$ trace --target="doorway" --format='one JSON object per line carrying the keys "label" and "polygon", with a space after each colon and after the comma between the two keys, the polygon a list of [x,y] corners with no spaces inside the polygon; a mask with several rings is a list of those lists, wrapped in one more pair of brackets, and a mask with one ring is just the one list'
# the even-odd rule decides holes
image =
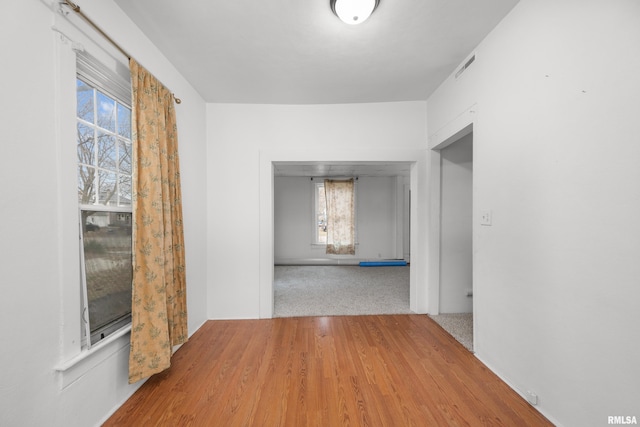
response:
{"label": "doorway", "polygon": [[472,227],[473,173],[473,132],[461,137],[440,150],[440,206],[439,299],[438,304],[440,313],[431,317],[464,346],[473,352],[473,231]]}
{"label": "doorway", "polygon": [[440,258],[440,280],[439,313],[472,313],[473,279],[472,234],[473,161],[473,133],[470,133],[441,150],[441,171]]}
{"label": "doorway", "polygon": [[327,164],[351,162],[364,163],[405,163],[410,165],[411,211],[410,241],[412,262],[409,267],[410,273],[410,310],[415,313],[427,313],[427,263],[422,261],[421,254],[426,251],[426,233],[419,235],[414,225],[416,218],[428,216],[428,198],[417,189],[427,189],[427,154],[425,150],[374,150],[370,149],[327,153],[325,149],[299,151],[285,150],[264,151],[260,153],[260,256],[259,286],[260,290],[259,309],[261,318],[273,318],[274,300],[273,280],[274,276],[274,170],[276,165],[285,164],[311,164],[322,163]]}
{"label": "doorway", "polygon": [[[307,162],[307,163],[274,164],[274,313],[276,317],[315,315],[390,314],[409,313],[410,266],[379,266],[375,268],[359,268],[359,262],[407,262],[411,249],[403,243],[408,237],[409,202],[408,189],[412,164],[407,162],[388,163],[384,162]],[[350,255],[326,254],[326,220],[323,185],[325,178],[334,179],[354,178],[355,231],[356,239],[355,253]]]}

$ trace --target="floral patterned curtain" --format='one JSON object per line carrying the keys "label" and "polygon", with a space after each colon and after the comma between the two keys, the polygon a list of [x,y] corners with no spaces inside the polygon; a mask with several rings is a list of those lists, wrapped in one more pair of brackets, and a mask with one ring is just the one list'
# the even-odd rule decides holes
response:
{"label": "floral patterned curtain", "polygon": [[173,94],[133,59],[130,59],[132,83],[133,175],[134,200],[133,213],[133,268],[131,345],[129,361],[129,383],[133,383],[169,368],[173,346],[186,342],[188,336],[187,323],[185,262],[177,133]]}
{"label": "floral patterned curtain", "polygon": [[331,180],[325,180],[324,184],[327,209],[327,238],[326,253],[330,254],[351,255],[355,255],[355,213],[354,180],[350,179],[345,181]]}

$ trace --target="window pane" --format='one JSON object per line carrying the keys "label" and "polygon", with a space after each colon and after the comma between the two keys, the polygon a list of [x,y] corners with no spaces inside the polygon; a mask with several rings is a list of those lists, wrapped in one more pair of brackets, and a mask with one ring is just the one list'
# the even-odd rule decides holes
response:
{"label": "window pane", "polygon": [[327,236],[326,205],[326,201],[325,196],[324,185],[317,185],[316,188],[317,193],[316,196],[316,216],[318,229],[317,230],[317,243],[327,243]]}
{"label": "window pane", "polygon": [[115,136],[101,132],[98,132],[98,152],[97,165],[98,167],[115,171],[116,169],[116,143]]}
{"label": "window pane", "polygon": [[117,204],[117,178],[115,173],[99,170],[99,186],[98,203],[105,205],[113,206]]}
{"label": "window pane", "polygon": [[132,194],[131,190],[132,186],[132,181],[131,176],[127,175],[119,175],[119,206],[131,206],[132,198]]}
{"label": "window pane", "polygon": [[97,92],[97,125],[112,132],[115,132],[115,106],[116,104],[114,100],[100,92]]}
{"label": "window pane", "polygon": [[131,236],[131,213],[82,211],[83,229],[83,243],[90,330],[92,335],[119,320],[130,315],[131,309],[131,289],[132,275],[131,252],[132,245]]}
{"label": "window pane", "polygon": [[131,110],[128,108],[120,104],[117,105],[118,123],[118,134],[128,139],[131,139]]}
{"label": "window pane", "polygon": [[131,175],[132,171],[131,164],[131,154],[132,144],[126,142],[119,139],[118,143],[119,153],[118,152],[119,160],[119,172],[124,173]]}
{"label": "window pane", "polygon": [[93,96],[94,92],[92,88],[82,81],[77,78],[77,117],[87,121],[94,124],[94,107]]}
{"label": "window pane", "polygon": [[[81,216],[80,220],[82,264],[84,329],[88,347],[131,322],[132,248],[132,216],[131,211],[132,185],[131,110],[117,101],[110,93],[126,94],[126,89],[116,79],[112,81],[108,70],[78,54],[77,117],[78,194]],[[93,81],[100,86],[94,86]]]}
{"label": "window pane", "polygon": [[94,132],[92,128],[81,123],[78,123],[77,128],[77,138],[78,158],[78,162],[89,165],[95,165],[95,155]]}
{"label": "window pane", "polygon": [[96,171],[95,168],[80,165],[78,168],[78,199],[79,203],[84,204],[91,204],[95,203],[95,175]]}

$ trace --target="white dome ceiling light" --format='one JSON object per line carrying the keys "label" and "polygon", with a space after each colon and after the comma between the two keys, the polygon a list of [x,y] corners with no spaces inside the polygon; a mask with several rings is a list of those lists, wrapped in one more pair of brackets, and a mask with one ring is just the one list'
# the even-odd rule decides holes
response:
{"label": "white dome ceiling light", "polygon": [[373,12],[377,7],[379,3],[379,0],[330,0],[331,8],[334,14],[340,18],[344,22],[350,25],[355,25],[364,22]]}

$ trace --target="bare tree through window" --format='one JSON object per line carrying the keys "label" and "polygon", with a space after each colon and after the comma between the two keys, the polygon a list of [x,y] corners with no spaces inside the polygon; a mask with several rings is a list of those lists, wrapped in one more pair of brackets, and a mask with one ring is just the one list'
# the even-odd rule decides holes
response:
{"label": "bare tree through window", "polygon": [[132,243],[132,166],[131,109],[78,77],[76,86],[77,92],[77,130],[78,200],[81,212],[83,277],[85,300],[85,320],[88,324],[87,336],[89,345],[103,338],[114,330],[130,322],[132,269],[131,261]]}

